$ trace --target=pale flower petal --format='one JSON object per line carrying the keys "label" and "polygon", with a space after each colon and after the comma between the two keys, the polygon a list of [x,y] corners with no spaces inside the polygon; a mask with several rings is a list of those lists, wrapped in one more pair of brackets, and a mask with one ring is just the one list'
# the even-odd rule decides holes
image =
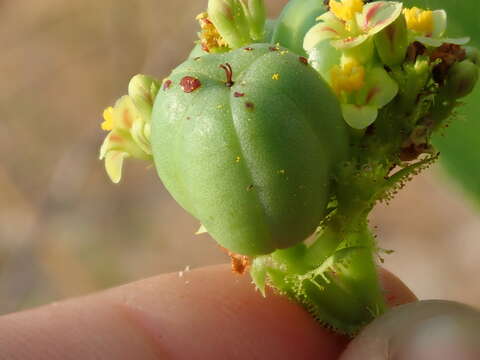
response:
{"label": "pale flower petal", "polygon": [[357,15],[357,21],[360,27],[363,31],[371,36],[379,32],[395,21],[399,17],[402,12],[403,6],[401,2],[383,1],[377,1],[365,5],[362,13]]}
{"label": "pale flower petal", "polygon": [[319,43],[327,39],[333,39],[340,38],[346,36],[346,32],[344,27],[344,23],[339,20],[330,13],[329,12],[323,15],[329,14],[331,16],[323,16],[319,17],[322,21],[311,28],[307,33],[304,39],[303,48],[308,52]]}
{"label": "pale flower petal", "polygon": [[399,88],[398,84],[392,79],[384,69],[380,67],[376,67],[369,71],[368,76],[369,88],[366,99],[366,104],[374,106],[380,108],[386,105],[393,100],[393,98],[398,94]]}
{"label": "pale flower petal", "polygon": [[424,45],[432,47],[438,47],[445,43],[460,45],[464,45],[468,43],[471,39],[469,37],[455,38],[434,38],[428,37],[418,36],[414,39]]}
{"label": "pale flower petal", "polygon": [[304,40],[303,47],[307,52],[311,51],[317,44],[327,39],[336,38],[339,36],[338,32],[334,29],[322,22],[317,24],[310,29],[305,36]]}
{"label": "pale flower petal", "polygon": [[433,31],[431,35],[433,38],[437,38],[442,36],[445,32],[447,27],[447,13],[443,10],[436,10],[432,12],[433,24]]}
{"label": "pale flower petal", "polygon": [[339,49],[350,49],[360,45],[366,41],[369,37],[369,35],[364,34],[354,37],[348,37],[343,39],[337,40],[333,40],[331,44],[336,48]]}
{"label": "pale flower petal", "polygon": [[458,45],[464,45],[470,42],[470,37],[464,37],[460,38],[443,38],[443,43],[448,43]]}
{"label": "pale flower petal", "polygon": [[113,183],[119,183],[121,179],[122,174],[122,170],[124,159],[130,155],[126,152],[118,151],[111,151],[106,154],[105,159],[105,168],[108,175]]}
{"label": "pale flower petal", "polygon": [[341,106],[344,119],[348,125],[355,129],[359,130],[364,129],[372,124],[376,120],[378,113],[378,109],[374,106],[369,106],[367,105],[363,106],[348,104],[342,104]]}
{"label": "pale flower petal", "polygon": [[444,39],[434,38],[422,36],[419,36],[415,37],[415,40],[423,44],[424,45],[432,47],[437,47],[441,46],[444,42]]}

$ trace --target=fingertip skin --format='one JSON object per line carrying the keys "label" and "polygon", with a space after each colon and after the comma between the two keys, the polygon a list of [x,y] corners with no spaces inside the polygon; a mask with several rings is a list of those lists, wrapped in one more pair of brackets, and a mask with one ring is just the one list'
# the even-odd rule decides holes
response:
{"label": "fingertip skin", "polygon": [[409,359],[428,360],[471,360],[480,359],[480,312],[466,305],[454,302],[438,300],[425,300],[411,303],[395,307],[366,327],[349,345],[340,360],[405,360]]}
{"label": "fingertip skin", "polygon": [[216,266],[185,273],[180,278],[177,273],[165,276],[160,279],[147,280],[136,284],[141,297],[135,296],[130,287],[116,289],[111,295],[116,298],[122,297],[135,318],[158,342],[171,359],[276,359],[335,360],[347,344],[347,339],[319,326],[303,308],[284,297],[269,293],[264,298],[255,290],[248,276],[234,275],[227,266]]}
{"label": "fingertip skin", "polygon": [[138,360],[227,359],[231,360],[260,359],[288,360],[292,359],[313,360],[336,360],[349,340],[321,327],[299,306],[282,297],[270,293],[265,298],[255,291],[248,277],[233,274],[228,266],[222,265],[186,272],[181,276],[177,273],[157,276],[86,297],[66,301],[23,312],[0,317],[0,359],[17,360],[88,360],[93,359]]}
{"label": "fingertip skin", "polygon": [[[255,290],[249,277],[233,274],[228,266],[220,265],[184,272],[161,275],[85,297],[70,300],[23,312],[0,317],[0,359],[17,360],[82,360],[93,359],[138,360],[216,359],[243,360],[247,359],[304,360],[337,360],[350,340],[321,327],[303,308],[284,297],[269,292],[265,298]],[[406,299],[405,294],[409,292],[401,282],[386,272],[382,277],[383,286],[397,299]]]}

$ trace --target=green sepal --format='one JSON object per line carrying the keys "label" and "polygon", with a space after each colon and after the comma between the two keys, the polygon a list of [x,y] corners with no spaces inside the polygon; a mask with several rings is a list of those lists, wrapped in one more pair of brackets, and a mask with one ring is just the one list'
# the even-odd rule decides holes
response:
{"label": "green sepal", "polygon": [[263,0],[209,0],[208,7],[208,15],[218,31],[228,44],[231,49],[236,49],[249,44],[260,41],[264,38],[264,28],[266,20],[266,12]]}
{"label": "green sepal", "polygon": [[391,24],[379,33],[375,35],[374,40],[376,49],[379,56],[383,63],[384,64],[391,67],[399,65],[404,62],[407,51],[408,43],[408,33],[405,18],[404,16],[399,16],[396,21]]}

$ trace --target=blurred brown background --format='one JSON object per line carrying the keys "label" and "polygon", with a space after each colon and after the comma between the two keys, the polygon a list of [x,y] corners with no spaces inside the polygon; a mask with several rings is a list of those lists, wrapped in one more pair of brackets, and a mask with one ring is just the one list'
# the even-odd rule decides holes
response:
{"label": "blurred brown background", "polygon": [[[109,182],[101,162],[97,160],[99,147],[104,135],[99,126],[103,109],[126,91],[129,79],[136,73],[147,73],[162,79],[177,64],[185,58],[195,39],[196,25],[195,16],[205,8],[207,0],[185,0],[181,2],[161,0],[40,0],[0,1],[0,42],[2,46],[0,58],[0,240],[0,314],[90,292],[159,273],[227,261],[225,256],[208,236],[193,236],[199,224],[182,210],[165,191],[153,170],[140,163],[128,163],[122,184],[115,186]],[[478,283],[480,244],[479,238],[480,217],[474,208],[436,168],[417,178],[389,207],[379,207],[372,219],[382,247],[397,251],[386,257],[385,267],[395,270],[422,298],[447,298],[480,305],[480,287]],[[286,0],[268,0],[270,14],[275,16]]]}

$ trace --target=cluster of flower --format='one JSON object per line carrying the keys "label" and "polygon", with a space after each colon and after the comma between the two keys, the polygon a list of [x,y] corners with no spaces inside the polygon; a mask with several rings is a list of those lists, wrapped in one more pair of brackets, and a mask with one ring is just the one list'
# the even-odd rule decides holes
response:
{"label": "cluster of flower", "polygon": [[364,4],[362,0],[344,0],[340,1],[330,0],[329,11],[318,17],[319,23],[308,32],[304,41],[304,47],[309,54],[313,65],[336,93],[341,104],[344,118],[349,125],[356,129],[365,129],[377,119],[378,110],[390,102],[399,93],[399,85],[388,72],[408,61],[417,59],[408,56],[411,51],[421,46],[422,54],[432,53],[444,44],[463,45],[469,42],[468,38],[451,39],[443,37],[447,27],[447,13],[443,10],[425,10],[417,8],[403,8],[402,2],[378,1]]}

